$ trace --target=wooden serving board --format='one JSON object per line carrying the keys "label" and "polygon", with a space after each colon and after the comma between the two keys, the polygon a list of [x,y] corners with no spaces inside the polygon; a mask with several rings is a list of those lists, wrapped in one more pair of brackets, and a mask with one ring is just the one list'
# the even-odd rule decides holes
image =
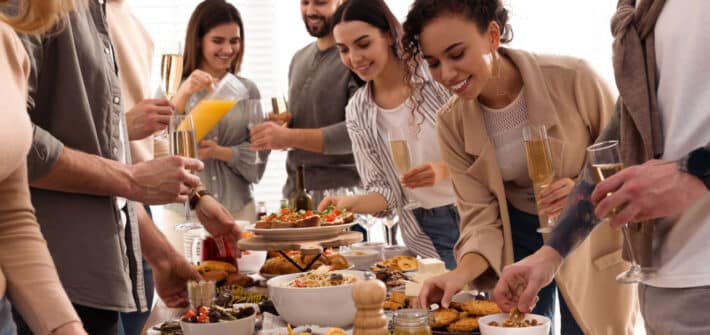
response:
{"label": "wooden serving board", "polygon": [[241,250],[260,250],[264,251],[273,250],[298,250],[304,255],[317,255],[323,252],[324,248],[335,248],[359,242],[363,240],[363,236],[361,232],[353,231],[345,231],[334,237],[318,240],[290,241],[272,241],[258,235],[254,237],[239,240],[238,245]]}

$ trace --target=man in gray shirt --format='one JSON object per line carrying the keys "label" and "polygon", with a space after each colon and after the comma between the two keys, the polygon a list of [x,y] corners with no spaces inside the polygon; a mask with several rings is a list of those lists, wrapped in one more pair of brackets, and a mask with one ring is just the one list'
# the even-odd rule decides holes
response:
{"label": "man in gray shirt", "polygon": [[306,189],[315,191],[314,205],[319,203],[323,190],[344,187],[352,187],[361,184],[354,162],[351,143],[347,133],[345,122],[345,108],[350,97],[359,88],[355,78],[341,62],[329,22],[340,1],[336,0],[302,0],[301,5],[301,13],[308,32],[318,40],[297,52],[292,59],[289,71],[289,93],[288,110],[292,117],[287,127],[282,127],[276,122],[266,122],[254,128],[251,133],[252,148],[259,150],[294,148],[288,154],[287,165],[288,179],[283,190],[284,197],[289,197],[295,190],[297,166],[304,166],[305,183]]}

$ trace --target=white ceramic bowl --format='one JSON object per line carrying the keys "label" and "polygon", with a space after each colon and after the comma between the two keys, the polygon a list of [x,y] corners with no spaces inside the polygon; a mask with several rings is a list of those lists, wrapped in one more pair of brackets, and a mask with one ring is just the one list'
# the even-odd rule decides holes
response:
{"label": "white ceramic bowl", "polygon": [[356,270],[361,270],[366,271],[370,269],[370,267],[380,260],[381,254],[377,250],[369,249],[365,249],[361,250],[352,250],[339,253],[347,259],[349,263],[353,265]]}
{"label": "white ceramic bowl", "polygon": [[537,326],[518,328],[508,328],[495,326],[491,326],[488,324],[492,321],[502,324],[504,320],[508,319],[509,314],[505,313],[500,313],[481,317],[479,320],[479,326],[481,335],[548,335],[550,328],[550,319],[542,315],[530,314],[526,314],[525,320],[536,319],[540,324]]}
{"label": "white ceramic bowl", "polygon": [[185,335],[203,335],[207,334],[214,335],[253,335],[255,327],[256,308],[255,311],[251,316],[237,320],[222,322],[202,324],[180,321],[181,327]]}
{"label": "white ceramic bowl", "polygon": [[[237,260],[238,264],[239,271],[245,273],[258,273],[261,267],[264,263],[266,261],[267,253],[266,251],[255,251],[249,250],[246,256],[243,252],[241,257]],[[244,220],[235,220],[235,223],[239,226],[242,231],[246,231],[251,224],[251,222]]]}
{"label": "white ceramic bowl", "polygon": [[237,260],[238,264],[238,268],[240,272],[247,273],[258,273],[263,264],[265,263],[267,255],[267,251],[258,251],[248,250],[248,254],[245,255],[245,251],[242,251],[242,256]]}
{"label": "white ceramic bowl", "polygon": [[385,259],[394,258],[392,257],[399,256],[407,256],[416,257],[416,254],[410,250],[410,249],[405,246],[391,246],[383,249],[383,254]]}
{"label": "white ceramic bowl", "polygon": [[[345,285],[316,288],[300,288],[284,287],[288,282],[302,275],[302,273],[277,276],[267,281],[269,295],[281,317],[293,326],[311,325],[346,328],[352,324],[356,310],[352,298],[352,285]],[[334,272],[352,275],[361,280],[364,278],[364,272],[351,270],[340,270]]]}
{"label": "white ceramic bowl", "polygon": [[386,245],[385,243],[381,242],[360,242],[358,243],[352,244],[350,247],[351,250],[374,250],[378,252],[379,254],[380,259],[377,260],[382,260],[384,259],[384,255],[383,251]]}

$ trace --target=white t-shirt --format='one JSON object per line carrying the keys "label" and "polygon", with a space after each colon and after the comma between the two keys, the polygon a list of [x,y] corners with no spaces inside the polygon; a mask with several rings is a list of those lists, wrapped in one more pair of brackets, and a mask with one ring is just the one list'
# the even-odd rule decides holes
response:
{"label": "white t-shirt", "polygon": [[[412,118],[412,111],[408,100],[399,106],[393,109],[385,109],[378,106],[379,112],[377,118],[378,129],[384,134],[388,134],[390,131],[395,129],[402,132],[406,138],[410,153],[411,167],[413,168],[427,162],[436,162],[442,160],[438,144],[436,129],[434,124],[426,120],[418,127],[415,123],[411,122]],[[445,179],[430,187],[424,187],[412,189],[405,189],[406,195],[423,206],[423,208],[433,208],[456,203],[452,185],[449,179]],[[421,115],[415,119],[422,120]]]}
{"label": "white t-shirt", "polygon": [[[659,74],[658,101],[664,136],[664,160],[676,160],[684,156],[694,149],[706,145],[710,140],[710,56],[710,44],[707,39],[710,34],[710,0],[686,0],[684,1],[667,1],[659,17],[655,27],[655,44],[657,68]],[[658,226],[654,261],[658,268],[656,277],[645,282],[649,286],[676,288],[705,286],[710,284],[710,246],[707,241],[710,240],[710,215],[701,215],[695,220],[684,220],[678,221],[674,218],[668,218]]]}

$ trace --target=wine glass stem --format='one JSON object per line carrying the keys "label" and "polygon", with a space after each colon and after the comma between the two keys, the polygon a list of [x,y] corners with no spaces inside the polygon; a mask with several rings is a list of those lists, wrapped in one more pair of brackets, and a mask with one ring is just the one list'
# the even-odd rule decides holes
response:
{"label": "wine glass stem", "polygon": [[392,245],[392,241],[391,237],[392,231],[390,227],[390,226],[387,225],[385,226],[386,230],[386,241],[387,247],[393,246]]}
{"label": "wine glass stem", "polygon": [[624,237],[628,246],[628,248],[631,260],[632,265],[631,263],[632,268],[636,268],[639,267],[635,254],[635,252],[630,237],[628,223],[625,223],[622,228]]}

